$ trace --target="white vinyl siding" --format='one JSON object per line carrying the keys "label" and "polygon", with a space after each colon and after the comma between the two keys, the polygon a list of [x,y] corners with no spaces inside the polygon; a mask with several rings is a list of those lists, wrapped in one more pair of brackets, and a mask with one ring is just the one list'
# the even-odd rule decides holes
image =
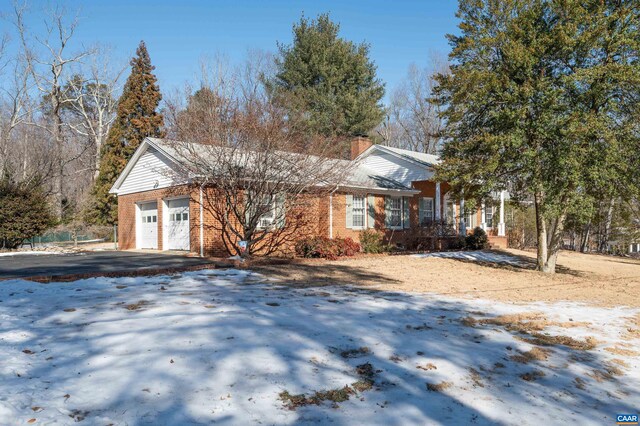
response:
{"label": "white vinyl siding", "polygon": [[186,182],[175,170],[175,165],[167,158],[155,149],[149,146],[138,160],[124,180],[118,191],[118,195],[147,191],[155,189],[165,188]]}
{"label": "white vinyl siding", "polygon": [[360,164],[366,167],[376,171],[376,174],[395,180],[408,186],[414,181],[428,180],[433,178],[433,172],[430,168],[405,160],[394,155],[376,150],[365,158],[361,160]]}

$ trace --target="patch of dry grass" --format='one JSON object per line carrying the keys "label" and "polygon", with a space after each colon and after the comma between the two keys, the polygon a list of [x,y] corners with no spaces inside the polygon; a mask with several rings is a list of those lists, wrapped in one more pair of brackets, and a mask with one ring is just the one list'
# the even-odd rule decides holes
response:
{"label": "patch of dry grass", "polygon": [[429,391],[436,392],[442,392],[447,389],[448,389],[453,386],[453,382],[442,381],[444,382],[436,383],[438,384],[432,383],[427,383],[426,386]]}
{"label": "patch of dry grass", "polygon": [[613,354],[624,356],[633,357],[640,355],[640,353],[636,351],[630,349],[626,349],[619,346],[613,346],[615,347],[610,347],[604,348],[604,350]]}
{"label": "patch of dry grass", "polygon": [[625,373],[619,368],[609,363],[605,363],[602,370],[595,369],[590,373],[587,374],[595,380],[600,383],[606,381],[614,381],[616,376],[621,376]]}
{"label": "patch of dry grass", "polygon": [[326,401],[331,401],[336,408],[338,403],[349,400],[351,396],[367,391],[372,389],[375,383],[374,379],[375,373],[373,366],[369,363],[356,366],[356,374],[360,376],[360,380],[340,388],[321,391],[317,391],[310,395],[300,394],[290,394],[287,390],[283,391],[279,394],[279,398],[289,410],[295,410],[299,407],[310,405],[319,405]]}
{"label": "patch of dry grass", "polygon": [[568,336],[558,335],[550,335],[539,333],[530,333],[531,339],[523,338],[520,339],[522,340],[535,345],[542,346],[555,346],[560,345],[568,347],[572,349],[586,351],[594,349],[597,344],[597,340],[589,335],[585,340],[578,340]]}
{"label": "patch of dry grass", "polygon": [[371,350],[367,347],[360,347],[358,348],[345,350],[340,353],[341,357],[346,358],[355,358],[368,354]]}
{"label": "patch of dry grass", "polygon": [[528,381],[535,381],[545,376],[545,373],[539,370],[535,370],[530,372],[525,373],[520,376],[523,380]]}
{"label": "patch of dry grass", "polygon": [[437,366],[431,363],[427,363],[426,365],[420,365],[416,366],[417,369],[426,370],[424,371],[436,370],[437,368]]}
{"label": "patch of dry grass", "polygon": [[516,355],[511,355],[510,359],[516,362],[527,364],[533,361],[546,361],[551,353],[549,349],[535,347],[529,351],[520,353]]}
{"label": "patch of dry grass", "polygon": [[611,362],[621,366],[627,368],[629,367],[628,363],[623,360],[618,358],[615,358],[611,360]]}
{"label": "patch of dry grass", "polygon": [[141,309],[145,306],[149,305],[149,302],[145,300],[141,300],[139,301],[131,304],[127,304],[124,306],[126,310],[133,311],[139,310]]}
{"label": "patch of dry grass", "polygon": [[470,377],[474,387],[484,387],[484,385],[482,381],[482,377],[479,372],[475,369],[470,367],[468,370],[470,374]]}

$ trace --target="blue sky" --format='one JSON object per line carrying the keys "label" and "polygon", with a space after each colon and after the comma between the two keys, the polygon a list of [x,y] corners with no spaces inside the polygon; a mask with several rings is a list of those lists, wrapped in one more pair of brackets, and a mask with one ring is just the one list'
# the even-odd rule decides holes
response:
{"label": "blue sky", "polygon": [[[457,32],[456,0],[391,1],[285,1],[281,0],[263,1],[194,1],[165,1],[109,0],[105,1],[69,1],[65,3],[68,10],[79,10],[80,22],[76,42],[88,45],[100,43],[111,47],[118,61],[125,63],[134,52],[139,41],[143,39],[147,44],[163,92],[168,92],[195,77],[201,58],[224,54],[233,62],[241,60],[250,48],[276,52],[276,42],[291,43],[291,25],[300,19],[301,13],[311,18],[322,12],[329,12],[333,20],[341,23],[341,36],[357,42],[365,41],[371,44],[371,57],[378,67],[378,75],[386,84],[388,92],[403,78],[410,64],[427,65],[433,52],[445,55],[450,51],[444,34]],[[36,12],[52,2],[31,1],[32,12]],[[9,11],[11,4],[10,0],[0,0],[0,11]]]}

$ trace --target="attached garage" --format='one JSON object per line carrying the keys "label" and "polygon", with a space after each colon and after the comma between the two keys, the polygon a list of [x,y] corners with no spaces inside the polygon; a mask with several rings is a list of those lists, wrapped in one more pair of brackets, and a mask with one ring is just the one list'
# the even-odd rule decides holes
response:
{"label": "attached garage", "polygon": [[165,200],[164,223],[164,234],[163,248],[166,250],[190,250],[190,223],[189,198],[173,199]]}
{"label": "attached garage", "polygon": [[137,249],[158,249],[158,216],[157,201],[152,202],[142,203],[138,204],[138,219],[136,224],[137,234]]}

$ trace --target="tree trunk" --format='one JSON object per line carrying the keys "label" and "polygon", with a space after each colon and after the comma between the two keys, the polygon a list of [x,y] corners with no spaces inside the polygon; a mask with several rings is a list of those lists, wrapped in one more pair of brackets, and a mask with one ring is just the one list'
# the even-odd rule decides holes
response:
{"label": "tree trunk", "polygon": [[580,252],[585,253],[587,252],[588,246],[588,242],[590,237],[591,223],[590,221],[585,227],[583,231],[582,239],[581,243]]}
{"label": "tree trunk", "polygon": [[546,224],[542,215],[541,202],[541,194],[537,191],[534,196],[535,204],[536,225],[537,233],[537,258],[536,269],[543,272],[547,272],[544,269],[548,259],[547,248],[547,235]]}
{"label": "tree trunk", "polygon": [[54,161],[55,163],[54,196],[55,203],[54,208],[55,215],[58,220],[62,220],[63,208],[62,206],[64,197],[63,196],[64,163],[63,152],[63,123],[60,110],[61,106],[60,98],[61,96],[60,87],[54,85],[51,96],[53,121],[54,119],[53,133],[56,152]]}
{"label": "tree trunk", "polygon": [[600,241],[599,252],[602,253],[606,252],[608,248],[608,244],[610,239],[611,227],[614,209],[615,199],[612,197],[609,203],[607,214],[604,226],[603,234]]}

